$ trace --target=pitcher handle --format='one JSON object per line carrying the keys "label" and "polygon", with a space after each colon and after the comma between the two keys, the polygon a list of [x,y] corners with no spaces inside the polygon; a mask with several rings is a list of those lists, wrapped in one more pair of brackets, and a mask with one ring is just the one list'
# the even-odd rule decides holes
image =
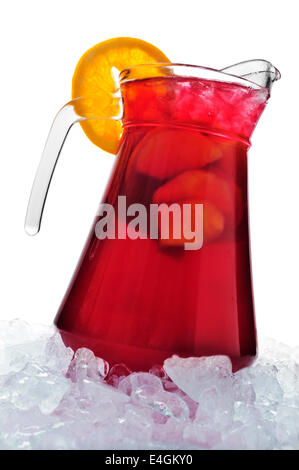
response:
{"label": "pitcher handle", "polygon": [[[120,98],[115,96],[109,97],[110,106],[106,108],[111,110],[111,104],[120,111],[114,116],[102,116],[100,117],[93,113],[86,115],[83,109],[90,109],[90,101],[94,103],[104,95],[98,97],[88,98],[77,98],[64,105],[55,118],[51,127],[41,158],[34,180],[28,204],[25,222],[25,230],[27,234],[32,236],[37,234],[40,229],[43,212],[47,196],[53,174],[66,138],[71,128],[75,123],[89,119],[122,120],[122,110]],[[85,101],[89,106],[85,106]],[[95,109],[96,105],[91,108]]]}

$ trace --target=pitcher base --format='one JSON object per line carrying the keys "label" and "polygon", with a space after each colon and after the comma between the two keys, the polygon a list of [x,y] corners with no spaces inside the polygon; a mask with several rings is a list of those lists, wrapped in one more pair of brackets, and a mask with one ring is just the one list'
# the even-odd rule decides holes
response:
{"label": "pitcher base", "polygon": [[[155,365],[163,365],[164,360],[174,355],[184,357],[199,356],[198,354],[175,351],[162,350],[139,347],[116,343],[106,342],[96,338],[88,337],[83,336],[67,332],[56,327],[59,332],[66,347],[70,347],[75,351],[80,348],[84,347],[92,350],[97,357],[101,357],[109,363],[110,368],[114,365],[123,363],[131,370],[136,372],[141,371],[146,372]],[[233,372],[250,365],[254,362],[256,355],[247,355],[235,357],[222,353],[231,357]],[[200,356],[209,356],[212,354],[205,354],[203,352]]]}

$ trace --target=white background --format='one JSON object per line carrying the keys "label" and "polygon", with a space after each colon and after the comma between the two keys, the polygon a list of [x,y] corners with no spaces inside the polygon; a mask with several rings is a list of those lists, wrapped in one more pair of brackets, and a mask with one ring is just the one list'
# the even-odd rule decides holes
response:
{"label": "white background", "polygon": [[299,159],[297,144],[299,119],[298,81],[299,77],[297,1],[243,1],[237,0],[213,1],[187,1],[164,0],[154,1],[32,0],[2,2],[0,35],[1,141],[0,201],[1,205],[0,260],[0,320],[20,317],[33,322],[48,323],[52,322],[76,264],[115,158],[101,151],[88,141],[78,125],[73,128],[65,145],[52,185],[46,208],[41,233],[32,239],[23,232],[23,223],[32,182],[51,121],[58,109],[70,98],[72,74],[78,59],[90,46],[109,38],[119,36],[138,37],[155,44],[173,61],[189,63],[219,68],[247,59],[263,58],[272,62],[282,73],[282,80],[274,85],[272,97],[253,136],[249,159],[251,239],[257,325],[259,334],[271,336],[291,344],[296,344],[299,326],[298,245],[299,236],[298,223]]}

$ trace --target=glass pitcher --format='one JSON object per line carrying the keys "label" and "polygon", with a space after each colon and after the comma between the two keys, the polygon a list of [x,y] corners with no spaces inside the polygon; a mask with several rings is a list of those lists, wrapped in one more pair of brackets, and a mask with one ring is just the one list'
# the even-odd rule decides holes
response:
{"label": "glass pitcher", "polygon": [[[250,137],[270,95],[271,86],[281,75],[269,62],[257,60],[240,63],[222,70],[178,64],[161,64],[138,66],[122,71],[120,75],[120,93],[110,95],[101,89],[97,96],[77,99],[67,104],[58,114],[53,123],[33,186],[26,217],[26,231],[32,235],[39,231],[44,204],[53,172],[68,131],[75,122],[88,123],[88,119],[98,119],[104,134],[106,120],[114,120],[123,130],[116,161],[109,183],[75,273],[55,320],[65,344],[73,348],[86,347],[112,364],[125,363],[131,370],[147,370],[172,355],[188,356],[227,355],[232,359],[234,370],[250,364],[256,355],[256,340],[251,277],[247,193],[247,152],[250,145]],[[97,103],[107,100],[107,115],[97,116]],[[85,114],[84,100],[89,100],[90,115]],[[185,209],[189,224],[188,231],[182,215]]]}

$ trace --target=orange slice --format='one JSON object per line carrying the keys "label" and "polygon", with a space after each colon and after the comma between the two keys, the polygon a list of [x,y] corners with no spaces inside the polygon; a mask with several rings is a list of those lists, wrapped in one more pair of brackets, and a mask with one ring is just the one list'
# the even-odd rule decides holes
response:
{"label": "orange slice", "polygon": [[[214,205],[205,202],[203,205],[203,239],[205,244],[218,238],[224,230],[225,223],[225,219],[223,215]],[[183,219],[181,214],[181,220],[179,222],[179,227],[175,227],[176,220],[172,219],[173,227],[170,223],[169,230],[169,237],[165,238],[160,237],[159,242],[160,246],[165,247],[183,247],[186,243],[194,242],[194,238],[190,240],[184,237]],[[182,215],[183,213],[183,204],[190,204],[191,212],[191,227],[195,227],[196,222],[195,209],[195,205],[199,202],[195,201],[184,201],[179,203]],[[158,221],[160,235],[161,233],[161,216]],[[181,234],[180,238],[175,238],[174,234],[175,231]]]}
{"label": "orange slice", "polygon": [[200,168],[217,160],[222,156],[221,146],[194,130],[185,130],[178,129],[157,129],[148,133],[145,137],[135,148],[131,158],[133,159],[137,153],[136,170],[141,173],[162,180],[171,178],[184,171]]}
{"label": "orange slice", "polygon": [[[128,37],[120,37],[111,39],[100,43],[91,48],[82,56],[77,65],[73,76],[72,85],[72,99],[81,97],[88,98],[81,103],[78,102],[80,114],[84,116],[88,116],[95,115],[99,117],[108,117],[117,114],[117,108],[113,94],[118,90],[119,86],[117,82],[117,73],[126,68],[137,65],[169,62],[169,59],[156,47],[142,40]],[[108,152],[116,154],[122,132],[122,127],[120,121],[93,119],[81,122],[81,125],[86,135],[95,145]]]}
{"label": "orange slice", "polygon": [[168,181],[157,189],[153,196],[153,203],[158,204],[165,203],[170,204],[175,203],[191,203],[191,208],[194,213],[194,203],[203,203],[204,207],[204,240],[208,241],[216,239],[223,232],[226,219],[230,226],[236,226],[240,223],[244,209],[241,192],[238,186],[233,183],[220,178],[211,172],[203,170],[190,170],[182,173]]}
{"label": "orange slice", "polygon": [[232,216],[235,209],[235,195],[230,184],[212,173],[204,170],[193,170],[182,173],[159,187],[153,196],[153,203],[160,204],[164,202],[170,204],[181,201],[189,201],[208,202],[212,204],[227,216]]}

